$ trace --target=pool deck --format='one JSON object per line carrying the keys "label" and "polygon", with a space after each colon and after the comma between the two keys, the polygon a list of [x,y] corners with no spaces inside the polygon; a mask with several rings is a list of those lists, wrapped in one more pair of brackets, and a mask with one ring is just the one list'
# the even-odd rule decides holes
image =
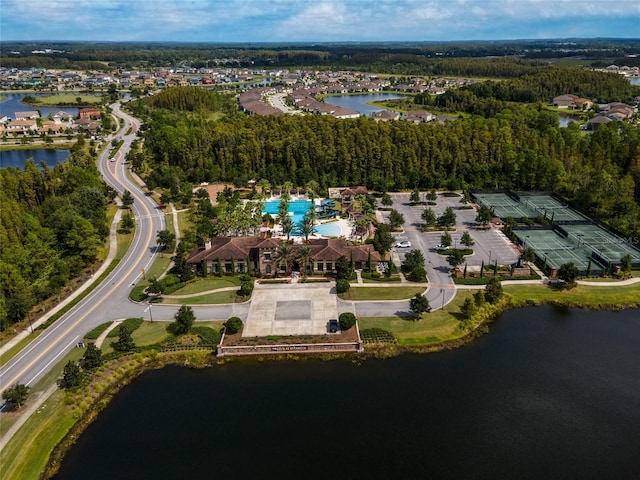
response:
{"label": "pool deck", "polygon": [[[352,233],[353,227],[347,219],[336,217],[336,220],[322,221],[319,222],[315,225],[321,225],[327,223],[337,223],[340,229],[339,237],[343,237],[348,240],[352,240]],[[270,229],[274,237],[285,238],[286,236],[282,234],[281,230],[279,225],[275,225],[273,229]],[[305,195],[291,195],[290,202],[301,201],[303,200],[310,201]],[[273,195],[264,201],[266,202],[279,202],[281,198],[280,195]],[[323,198],[317,198],[313,201],[315,206],[320,206],[325,199]],[[313,234],[308,238],[327,238],[326,236],[318,234]],[[293,236],[292,238],[302,238]],[[289,215],[293,215],[290,211]]]}

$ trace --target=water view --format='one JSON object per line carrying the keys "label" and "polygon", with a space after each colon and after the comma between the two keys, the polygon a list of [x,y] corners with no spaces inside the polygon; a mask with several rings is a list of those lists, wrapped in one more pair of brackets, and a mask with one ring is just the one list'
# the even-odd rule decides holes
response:
{"label": "water view", "polygon": [[382,108],[366,104],[369,102],[379,100],[388,100],[401,98],[405,97],[403,95],[387,93],[382,93],[380,94],[352,95],[343,95],[326,97],[324,101],[333,105],[356,111],[364,115],[369,115],[375,112],[385,110]]}
{"label": "water view", "polygon": [[508,311],[485,336],[470,345],[453,351],[418,356],[408,355],[386,360],[349,361],[239,362],[198,370],[175,367],[147,372],[126,387],[80,438],[62,464],[58,479],[98,479],[270,478],[463,479],[632,479],[640,470],[640,316],[637,311],[601,312],[562,310],[547,306]]}
{"label": "water view", "polygon": [[25,162],[30,158],[34,159],[35,163],[39,165],[42,160],[51,168],[60,163],[66,161],[70,154],[70,150],[66,149],[31,149],[29,150],[16,150],[0,151],[0,168],[14,167],[15,168],[24,169]]}
{"label": "water view", "polygon": [[15,118],[15,112],[20,111],[40,110],[41,117],[46,117],[51,114],[61,111],[77,116],[79,108],[77,107],[55,107],[33,106],[22,103],[22,99],[26,96],[32,96],[34,97],[55,95],[56,91],[52,93],[40,94],[33,93],[23,94],[2,93],[2,97],[7,97],[4,101],[0,102],[0,117],[5,115],[11,118]]}

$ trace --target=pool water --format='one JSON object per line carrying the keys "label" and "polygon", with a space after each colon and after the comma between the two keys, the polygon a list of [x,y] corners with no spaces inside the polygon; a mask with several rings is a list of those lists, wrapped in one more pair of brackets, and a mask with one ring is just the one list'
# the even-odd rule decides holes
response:
{"label": "pool water", "polygon": [[[300,224],[312,205],[311,200],[296,200],[288,202],[288,210],[292,217],[293,224],[296,226]],[[341,235],[341,229],[337,222],[332,222],[316,226],[316,234],[324,236],[334,236],[336,237]],[[280,200],[272,200],[264,203],[263,213],[268,213],[274,217],[278,215],[278,208],[280,204]],[[294,231],[291,236],[301,236]]]}

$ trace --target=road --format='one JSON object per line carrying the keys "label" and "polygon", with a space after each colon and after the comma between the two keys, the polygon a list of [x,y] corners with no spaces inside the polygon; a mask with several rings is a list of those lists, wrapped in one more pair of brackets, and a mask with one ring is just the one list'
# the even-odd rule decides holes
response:
{"label": "road", "polygon": [[[156,231],[165,228],[164,215],[156,209],[155,202],[127,177],[124,159],[139,128],[139,122],[121,111],[119,103],[112,106],[115,114],[121,118],[123,124],[117,135],[121,135],[124,142],[121,148],[121,160],[114,162],[109,161],[107,151],[103,152],[99,159],[99,168],[107,183],[121,193],[126,189],[130,191],[135,199],[132,209],[137,225],[131,248],[119,264],[99,286],[0,369],[0,389],[3,390],[17,382],[32,386],[81,339],[85,333],[101,323],[117,318],[132,316],[137,311],[140,316],[144,307],[130,303],[127,297],[131,287],[137,282],[143,269],[148,269],[157,254]],[[124,135],[131,126],[133,131],[128,135]]]}
{"label": "road", "polygon": [[[131,247],[119,264],[97,288],[0,369],[0,390],[17,382],[32,386],[39,379],[83,338],[84,334],[96,326],[107,321],[131,317],[141,317],[158,321],[171,321],[178,309],[177,305],[154,305],[151,313],[147,305],[133,302],[129,299],[129,291],[140,279],[143,270],[148,271],[159,251],[156,241],[157,231],[165,228],[164,214],[155,203],[128,174],[124,160],[140,126],[138,121],[120,109],[120,103],[112,105],[112,112],[121,119],[121,129],[111,138],[122,138],[124,142],[115,161],[109,161],[107,150],[99,158],[99,169],[106,182],[120,193],[128,189],[134,197],[132,208],[137,227]],[[393,194],[394,208],[404,215],[406,221],[404,233],[396,235],[397,240],[409,239],[412,243],[412,248],[420,249],[424,253],[426,261],[425,265],[430,285],[425,294],[433,309],[441,308],[455,297],[455,289],[446,259],[435,252],[435,245],[440,242],[439,233],[426,233],[422,231],[420,215],[423,208],[410,206],[408,194]],[[339,311],[353,311],[360,316],[383,316],[409,313],[409,300],[395,301],[338,302]],[[249,308],[249,303],[244,304],[197,306],[194,310],[197,320],[226,319],[234,315],[246,320]],[[394,249],[393,254],[400,263],[408,249]]]}
{"label": "road", "polygon": [[[405,217],[404,233],[394,234],[396,241],[407,240],[411,241],[411,248],[394,248],[391,255],[397,255],[400,263],[404,260],[404,254],[413,249],[419,249],[424,255],[428,281],[430,285],[425,294],[433,310],[441,308],[450,302],[455,296],[455,286],[450,274],[450,268],[445,256],[436,253],[435,246],[440,243],[441,232],[423,232],[421,227],[423,223],[420,216],[425,206],[410,206],[410,193],[392,193],[393,207]],[[354,311],[359,316],[381,316],[404,315],[410,314],[409,303],[408,299],[400,301],[369,301],[351,302],[339,301],[339,311]]]}
{"label": "road", "polygon": [[[124,142],[115,161],[109,161],[107,148],[98,159],[98,167],[105,181],[120,193],[129,190],[135,200],[131,207],[136,223],[136,230],[130,249],[116,267],[99,286],[0,369],[0,392],[17,382],[32,386],[77,344],[87,332],[96,326],[107,321],[131,317],[152,318],[147,305],[133,302],[129,299],[129,291],[140,280],[143,270],[148,271],[160,250],[156,242],[157,231],[165,229],[165,219],[163,211],[157,208],[156,204],[127,173],[128,169],[124,160],[140,128],[140,122],[121,110],[120,103],[111,105],[113,113],[121,119],[121,128],[108,139],[122,138]],[[247,317],[248,304],[193,307],[198,320],[217,319],[226,319],[232,316]],[[179,306],[167,305],[154,305],[152,311],[154,320],[168,321],[172,320]],[[131,133],[126,135],[130,127]]]}

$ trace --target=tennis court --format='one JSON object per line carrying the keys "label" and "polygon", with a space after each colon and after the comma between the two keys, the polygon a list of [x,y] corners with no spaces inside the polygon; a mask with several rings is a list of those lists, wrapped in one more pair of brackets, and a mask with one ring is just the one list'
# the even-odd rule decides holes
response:
{"label": "tennis court", "polygon": [[[571,238],[566,238],[560,235],[553,230],[549,229],[514,229],[514,233],[518,236],[524,248],[529,247],[533,248],[540,262],[545,264],[550,267],[557,269],[563,264],[571,262],[582,272],[585,272],[589,267],[591,255],[591,249],[586,245],[582,244],[578,247],[578,242]],[[592,260],[591,265],[591,272],[597,274],[603,272],[603,267],[598,263]]]}
{"label": "tennis court", "polygon": [[632,259],[632,265],[636,266],[640,266],[640,252],[622,238],[618,237],[599,227],[593,224],[586,224],[582,225],[564,225],[560,228],[568,234],[568,239],[579,246],[586,246],[592,250],[608,263],[619,264],[622,257],[626,255],[630,255]]}
{"label": "tennis court", "polygon": [[588,221],[585,217],[569,207],[568,205],[549,195],[543,194],[534,194],[522,193],[520,196],[520,203],[531,209],[536,211],[536,215],[542,215],[549,219],[553,218],[554,222],[575,221]]}
{"label": "tennis court", "polygon": [[516,219],[527,217],[528,218],[536,218],[539,214],[536,210],[522,203],[510,196],[504,193],[473,193],[480,205],[485,206],[492,210],[496,216],[503,218],[512,217]]}

